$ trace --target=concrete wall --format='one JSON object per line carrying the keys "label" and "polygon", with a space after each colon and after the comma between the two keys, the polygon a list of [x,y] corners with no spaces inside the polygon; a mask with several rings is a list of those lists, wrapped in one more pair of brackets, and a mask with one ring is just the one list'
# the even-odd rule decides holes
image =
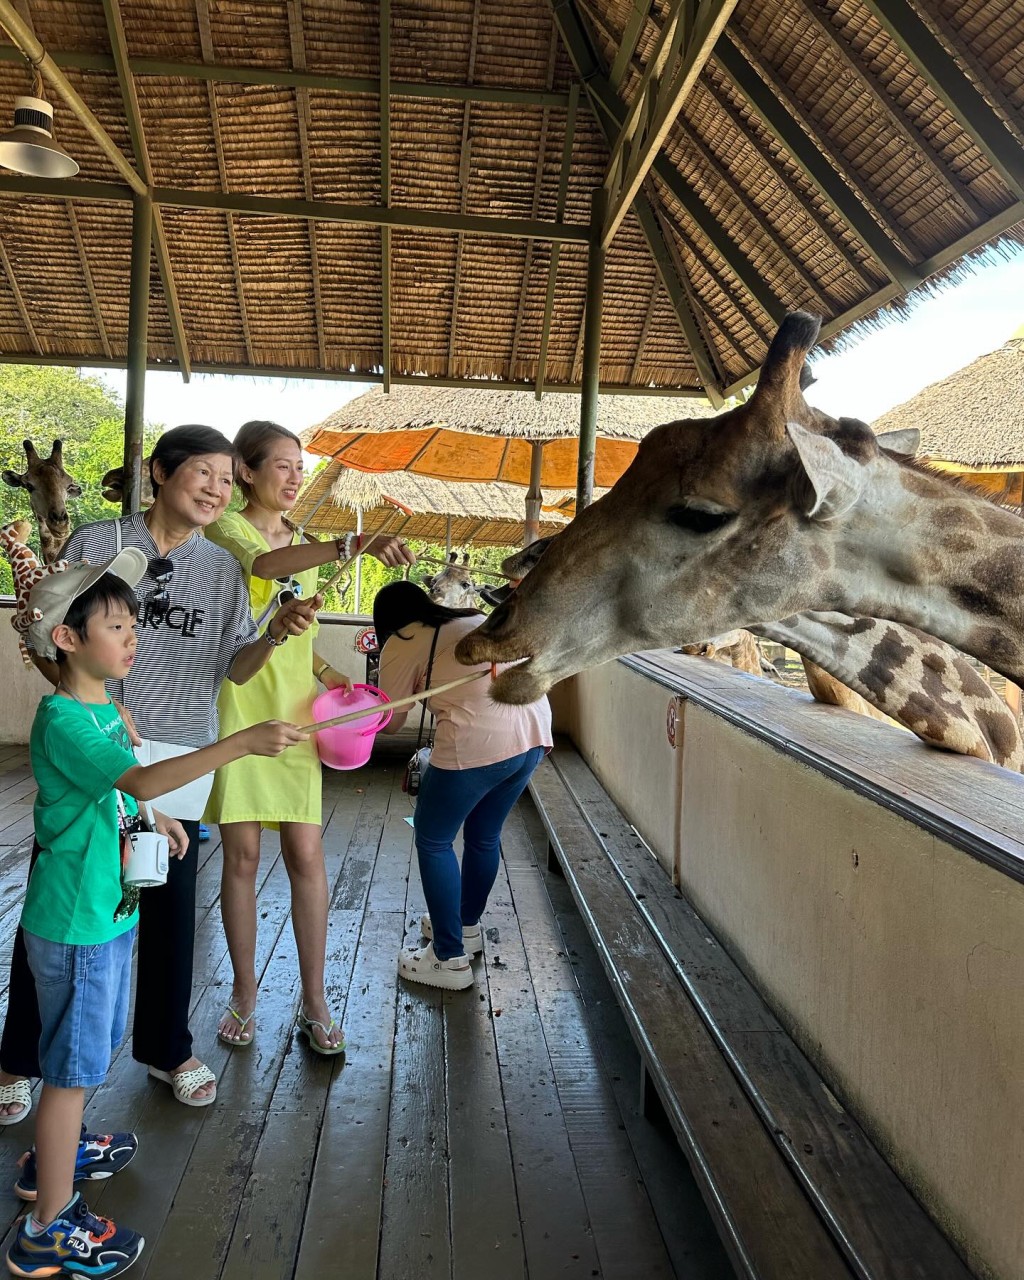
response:
{"label": "concrete wall", "polygon": [[[8,599],[0,599],[0,687],[5,691],[0,716],[0,743],[26,743],[38,700],[51,688],[33,666],[30,670],[23,665],[19,652],[15,633],[9,623],[14,604]],[[324,614],[321,619],[321,628],[316,644],[317,651],[339,671],[360,682],[365,679],[365,658],[354,650],[354,638],[360,628],[371,625],[371,618]]]}
{"label": "concrete wall", "polygon": [[[1024,1270],[1024,884],[736,725],[714,711],[682,695],[683,728],[673,752],[665,736],[666,709],[678,692],[618,662],[578,676],[560,696],[560,712],[582,752],[609,791],[846,1105],[859,1117],[887,1157],[961,1248],[979,1274],[1022,1280]],[[985,834],[987,822],[1020,834],[1024,779],[986,765],[933,752],[891,727],[787,698],[785,690],[758,692],[785,699],[786,732],[801,749],[830,755],[847,739],[901,791],[939,807],[965,801],[964,822]],[[993,830],[990,837],[1014,854],[1013,841]],[[735,686],[744,697],[754,681]]]}

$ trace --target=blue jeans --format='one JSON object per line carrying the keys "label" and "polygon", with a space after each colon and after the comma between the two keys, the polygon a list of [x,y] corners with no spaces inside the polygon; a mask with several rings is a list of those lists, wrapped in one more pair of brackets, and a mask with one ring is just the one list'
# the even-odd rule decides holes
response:
{"label": "blue jeans", "polygon": [[[423,774],[415,812],[414,827],[420,873],[432,925],[435,956],[443,960],[463,954],[462,927],[478,924],[499,869],[501,827],[546,751],[537,746],[517,756],[490,765],[463,770],[448,770],[429,765]],[[460,828],[464,826],[464,848],[461,875],[453,843]]]}
{"label": "blue jeans", "polygon": [[112,1057],[124,1034],[130,997],[132,951],[136,932],[134,926],[106,943],[91,945],[74,945],[49,941],[26,931],[24,935],[29,964],[34,978],[40,1014],[39,1064],[45,1084],[62,1088],[92,1087],[104,1082]]}

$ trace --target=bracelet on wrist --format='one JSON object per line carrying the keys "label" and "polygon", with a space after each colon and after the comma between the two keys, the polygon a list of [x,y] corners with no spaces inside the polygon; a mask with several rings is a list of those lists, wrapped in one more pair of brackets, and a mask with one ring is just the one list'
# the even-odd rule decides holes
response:
{"label": "bracelet on wrist", "polygon": [[279,639],[275,639],[268,628],[264,633],[264,638],[268,644],[274,647],[280,647],[285,643],[288,637],[287,632]]}
{"label": "bracelet on wrist", "polygon": [[319,668],[314,671],[314,678],[322,682],[323,676],[326,671],[330,669],[330,662],[324,661]]}

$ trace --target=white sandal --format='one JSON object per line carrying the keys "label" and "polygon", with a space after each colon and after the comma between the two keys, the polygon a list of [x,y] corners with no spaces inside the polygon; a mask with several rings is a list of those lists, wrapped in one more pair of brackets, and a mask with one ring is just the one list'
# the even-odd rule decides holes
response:
{"label": "white sandal", "polygon": [[216,1084],[216,1076],[204,1063],[197,1068],[173,1073],[163,1071],[152,1066],[147,1067],[150,1076],[170,1085],[176,1099],[184,1105],[194,1107],[206,1107],[216,1100],[216,1091],[205,1097],[198,1098],[194,1096],[198,1089],[211,1083]]}
{"label": "white sandal", "polygon": [[0,1115],[0,1126],[9,1126],[20,1122],[27,1117],[32,1107],[31,1085],[28,1079],[22,1078],[10,1084],[0,1086],[0,1106],[17,1103],[22,1105],[22,1110],[14,1114],[8,1114]]}

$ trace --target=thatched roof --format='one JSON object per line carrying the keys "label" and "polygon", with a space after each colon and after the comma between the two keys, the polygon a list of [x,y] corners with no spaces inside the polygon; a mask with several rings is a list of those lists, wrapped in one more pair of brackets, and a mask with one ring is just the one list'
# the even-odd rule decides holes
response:
{"label": "thatched roof", "polygon": [[[435,479],[486,483],[492,480],[527,486],[531,471],[531,442],[544,441],[541,483],[550,488],[568,489],[576,484],[580,402],[562,395],[538,401],[530,392],[419,387],[399,388],[387,395],[376,389],[346,403],[325,420],[301,433],[305,449],[343,461],[348,467],[372,471],[410,470]],[[710,408],[697,400],[601,396],[598,400],[598,438],[595,459],[595,484],[605,487],[613,485],[633,460],[639,440],[658,424],[680,418],[702,418],[713,414]]]}
{"label": "thatched roof", "polygon": [[922,390],[918,395],[887,412],[871,425],[878,432],[916,426],[922,432],[921,454],[931,459],[977,469],[1013,467],[1024,471],[1024,327],[1005,345]]}
{"label": "thatched roof", "polygon": [[[152,192],[157,214],[148,336],[150,361],[161,366],[377,381],[490,379],[519,386],[579,386],[590,198],[617,151],[629,176],[645,142],[642,122],[633,149],[614,147],[637,95],[651,86],[667,95],[648,113],[661,149],[608,253],[600,376],[605,387],[719,395],[749,379],[781,314],[799,306],[826,316],[825,337],[871,316],[1003,234],[1019,239],[1024,215],[1021,108],[1024,104],[1024,2],[883,4],[864,0],[704,0],[687,40],[658,42],[677,5],[610,0],[407,0],[345,6],[234,0],[38,0],[0,3],[12,44],[0,47],[0,102],[30,90],[21,50],[45,54],[58,138],[82,165],[72,182],[0,176],[0,359],[124,365],[126,356],[133,191]],[[71,86],[97,123],[90,132],[60,95]],[[664,45],[669,61],[660,78],[643,74]]]}
{"label": "thatched roof", "polygon": [[[440,544],[445,542],[449,516],[453,545],[520,545],[523,537],[524,515],[524,490],[504,484],[456,484],[420,477],[406,472],[375,474],[354,471],[332,462],[308,483],[293,513],[293,519],[318,537],[335,537],[354,528],[353,512],[362,510],[364,531],[372,534],[383,530]],[[561,493],[546,493],[540,536],[555,534],[564,528],[572,511],[572,497]]]}

